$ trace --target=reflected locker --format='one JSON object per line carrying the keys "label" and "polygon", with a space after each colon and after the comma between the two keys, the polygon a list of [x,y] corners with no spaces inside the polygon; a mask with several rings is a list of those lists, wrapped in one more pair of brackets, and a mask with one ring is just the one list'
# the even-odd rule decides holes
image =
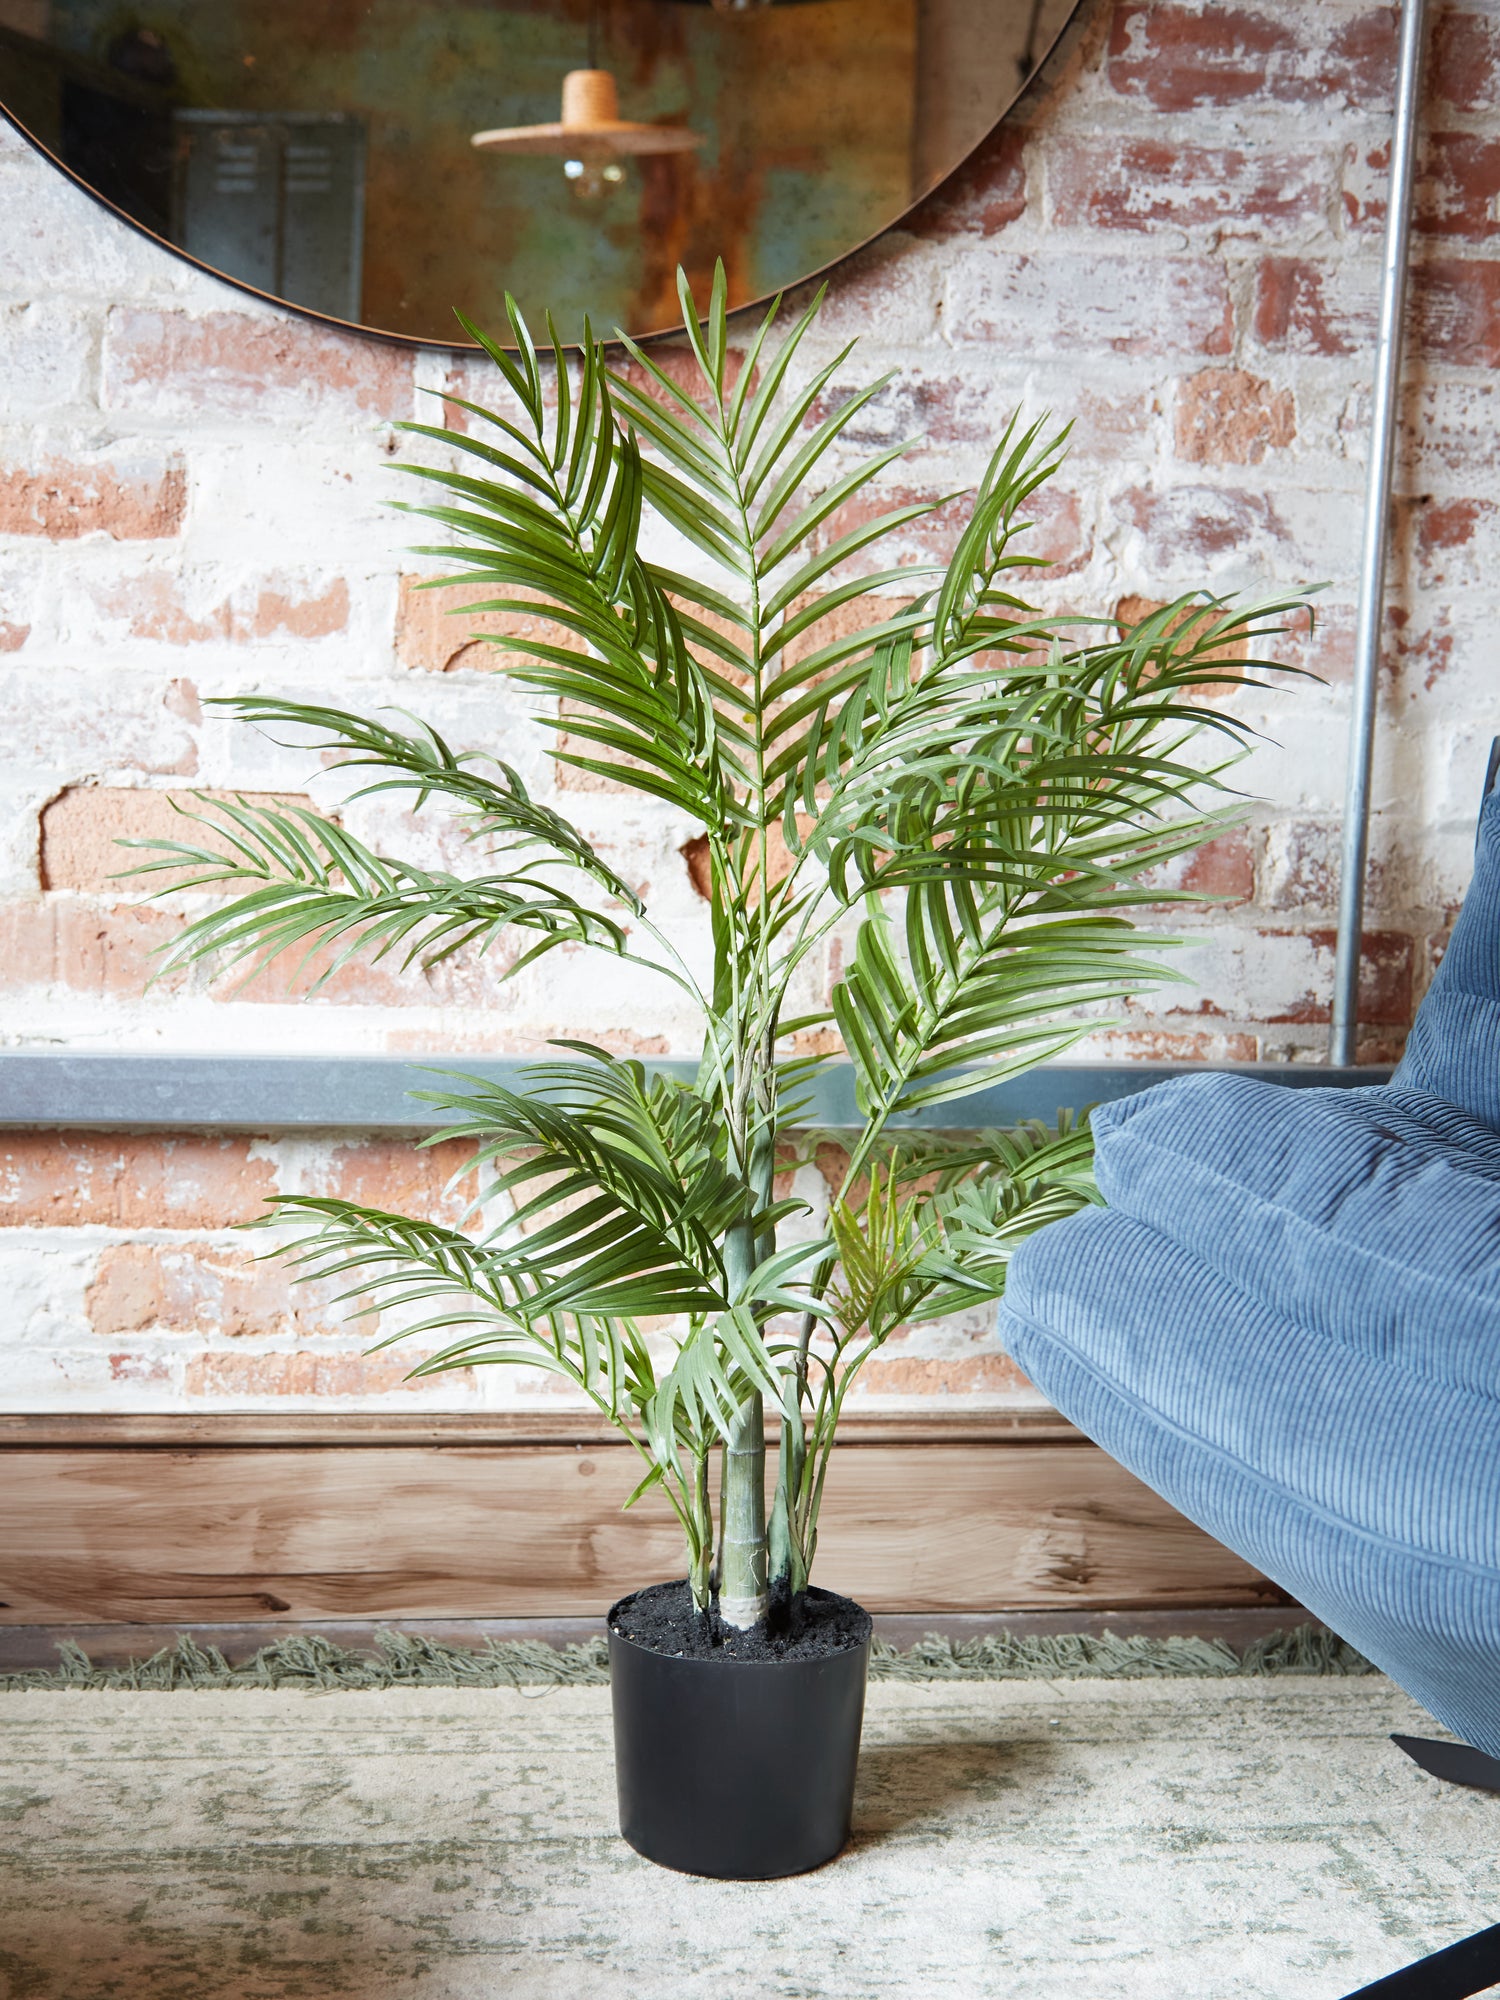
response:
{"label": "reflected locker", "polygon": [[365,130],[356,118],[291,114],[281,118],[188,109],[174,113],[176,171],[171,237],[188,254],[259,289],[337,319],[360,318],[364,207]]}

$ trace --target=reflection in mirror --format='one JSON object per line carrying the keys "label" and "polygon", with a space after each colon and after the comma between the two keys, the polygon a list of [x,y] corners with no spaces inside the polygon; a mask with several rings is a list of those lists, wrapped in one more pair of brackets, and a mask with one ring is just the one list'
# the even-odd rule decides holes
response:
{"label": "reflection in mirror", "polygon": [[417,0],[0,0],[0,103],[22,130],[125,216],[224,275],[296,306],[408,338],[451,343],[455,304],[483,323],[500,323],[507,288],[536,322],[551,305],[565,337],[577,338],[585,309],[601,329],[660,330],[679,322],[673,275],[681,263],[700,288],[721,256],[736,305],[790,286],[888,226],[964,157],[1006,110],[1073,10],[1070,0]]}

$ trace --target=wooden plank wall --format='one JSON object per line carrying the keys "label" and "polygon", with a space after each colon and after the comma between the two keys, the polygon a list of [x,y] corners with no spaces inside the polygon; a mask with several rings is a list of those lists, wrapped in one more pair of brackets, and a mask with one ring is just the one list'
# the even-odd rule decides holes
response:
{"label": "wooden plank wall", "polygon": [[[533,1617],[599,1615],[616,1595],[682,1570],[675,1520],[657,1499],[622,1514],[619,1504],[640,1474],[635,1455],[589,1418],[186,1417],[0,1417],[0,1625]],[[851,1419],[831,1472],[816,1577],[881,1612],[1243,1607],[1285,1603],[1282,1592],[1195,1527],[1059,1418]]]}

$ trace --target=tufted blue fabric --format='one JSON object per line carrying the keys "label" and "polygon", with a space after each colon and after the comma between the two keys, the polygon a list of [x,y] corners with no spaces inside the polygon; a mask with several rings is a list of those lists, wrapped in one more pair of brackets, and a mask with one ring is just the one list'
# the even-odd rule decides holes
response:
{"label": "tufted blue fabric", "polygon": [[1099,1183],[1108,1206],[1084,1211],[1026,1241],[1012,1262],[1000,1329],[1021,1367],[1062,1411],[1183,1512],[1283,1585],[1475,1746],[1500,1757],[1500,791],[1482,812],[1474,884],[1397,1076],[1383,1090],[1290,1089],[1224,1074],[1179,1079],[1106,1106],[1094,1115]]}

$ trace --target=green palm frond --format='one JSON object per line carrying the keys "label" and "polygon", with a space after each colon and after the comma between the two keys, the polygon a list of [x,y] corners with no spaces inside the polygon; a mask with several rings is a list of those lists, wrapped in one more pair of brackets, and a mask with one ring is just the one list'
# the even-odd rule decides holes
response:
{"label": "green palm frond", "polygon": [[863,1333],[876,1345],[912,1314],[927,1291],[919,1274],[935,1246],[936,1232],[926,1211],[929,1206],[919,1194],[903,1195],[892,1173],[872,1172],[865,1201],[858,1208],[836,1197],[830,1205],[829,1226],[838,1253],[838,1275],[828,1297],[845,1341]]}
{"label": "green palm frond", "polygon": [[[268,731],[287,726],[299,732],[297,741],[310,750],[325,753],[329,770],[371,771],[374,775],[349,796],[353,799],[391,793],[410,796],[413,811],[435,800],[449,801],[466,817],[468,838],[492,854],[530,850],[588,875],[618,901],[638,915],[644,908],[635,890],[608,865],[570,821],[531,795],[512,765],[472,752],[455,753],[435,729],[419,720],[410,732],[330,706],[260,696],[212,698],[210,703]],[[496,775],[487,776],[475,766],[487,763]]]}
{"label": "green palm frond", "polygon": [[541,1312],[526,1285],[482,1244],[459,1230],[335,1198],[298,1195],[277,1197],[268,1222],[302,1228],[283,1252],[304,1279],[346,1285],[340,1297],[355,1302],[355,1316],[399,1315],[403,1324],[376,1344],[376,1351],[397,1341],[462,1327],[462,1338],[432,1353],[411,1372],[420,1376],[494,1363],[535,1367],[565,1377],[614,1419],[647,1402],[656,1389],[649,1354],[629,1323],[579,1313],[565,1317]]}
{"label": "green palm frond", "polygon": [[[462,611],[535,614],[537,596],[545,600],[549,617],[582,639],[589,651],[490,633],[478,635],[510,658],[510,677],[579,711],[569,730],[610,753],[610,760],[562,753],[583,770],[618,776],[615,759],[630,759],[631,782],[715,826],[735,817],[735,732],[725,731],[714,699],[723,682],[693,656],[671,596],[636,551],[647,474],[637,442],[618,428],[602,350],[587,336],[577,393],[562,386],[549,413],[534,345],[512,300],[506,301],[519,358],[481,339],[522,407],[524,426],[477,404],[464,407],[502,438],[501,447],[417,425],[406,428],[450,443],[506,476],[495,480],[423,465],[400,468],[438,486],[461,505],[409,506],[449,531],[447,542],[425,550],[460,566],[448,582],[489,589]],[[569,372],[561,346],[554,341],[552,381],[566,386]]]}
{"label": "green palm frond", "polygon": [[504,874],[462,877],[380,856],[332,821],[300,806],[269,807],[197,794],[204,809],[183,816],[213,831],[221,846],[159,840],[126,842],[158,856],[130,872],[171,876],[158,895],[231,887],[245,892],[188,923],[164,958],[163,972],[210,956],[225,965],[256,959],[251,976],[285,951],[300,949],[302,965],[324,948],[340,946],[315,983],[321,986],[358,954],[378,961],[395,952],[400,966],[435,966],[469,946],[485,952],[510,928],[532,933],[535,942],[503,968],[508,978],[560,943],[590,944],[622,954],[628,941],[622,926],[548,882],[539,867],[524,864]]}
{"label": "green palm frond", "polygon": [[[889,1114],[957,1099],[1063,1054],[1100,1025],[1073,1010],[1113,1001],[1171,977],[1156,959],[1141,954],[1140,944],[1168,945],[1168,938],[1145,938],[1123,918],[1082,913],[1016,924],[959,890],[909,894],[931,905],[923,925],[923,955],[916,967],[897,954],[895,922],[877,902],[860,925],[854,955],[832,994],[835,1017],[855,1069],[857,1098],[864,1115],[883,1124]],[[951,924],[947,905],[954,900],[972,924]]]}
{"label": "green palm frond", "polygon": [[1028,1236],[1098,1200],[1073,1182],[1042,1179],[1020,1181],[997,1175],[964,1183],[931,1203],[941,1239],[922,1264],[923,1296],[907,1308],[906,1319],[915,1325],[1002,1297],[1010,1256]]}
{"label": "green palm frond", "polygon": [[1064,1108],[1053,1127],[1032,1119],[1017,1126],[975,1134],[954,1134],[923,1131],[902,1133],[890,1152],[890,1171],[901,1185],[923,1180],[937,1197],[970,1183],[1004,1178],[1022,1187],[1044,1183],[1071,1187],[1083,1201],[1098,1200],[1093,1174],[1093,1142],[1087,1118]]}
{"label": "green palm frond", "polygon": [[671,1079],[648,1080],[641,1065],[594,1051],[581,1063],[538,1063],[527,1072],[525,1096],[475,1078],[463,1092],[420,1092],[454,1118],[442,1137],[476,1142],[468,1170],[480,1175],[479,1204],[504,1196],[515,1210],[489,1242],[490,1254],[527,1289],[538,1310],[641,1316],[729,1312],[738,1304],[724,1258],[723,1242],[737,1226],[764,1233],[802,1205],[792,1200],[765,1206],[726,1162],[714,1106]]}

